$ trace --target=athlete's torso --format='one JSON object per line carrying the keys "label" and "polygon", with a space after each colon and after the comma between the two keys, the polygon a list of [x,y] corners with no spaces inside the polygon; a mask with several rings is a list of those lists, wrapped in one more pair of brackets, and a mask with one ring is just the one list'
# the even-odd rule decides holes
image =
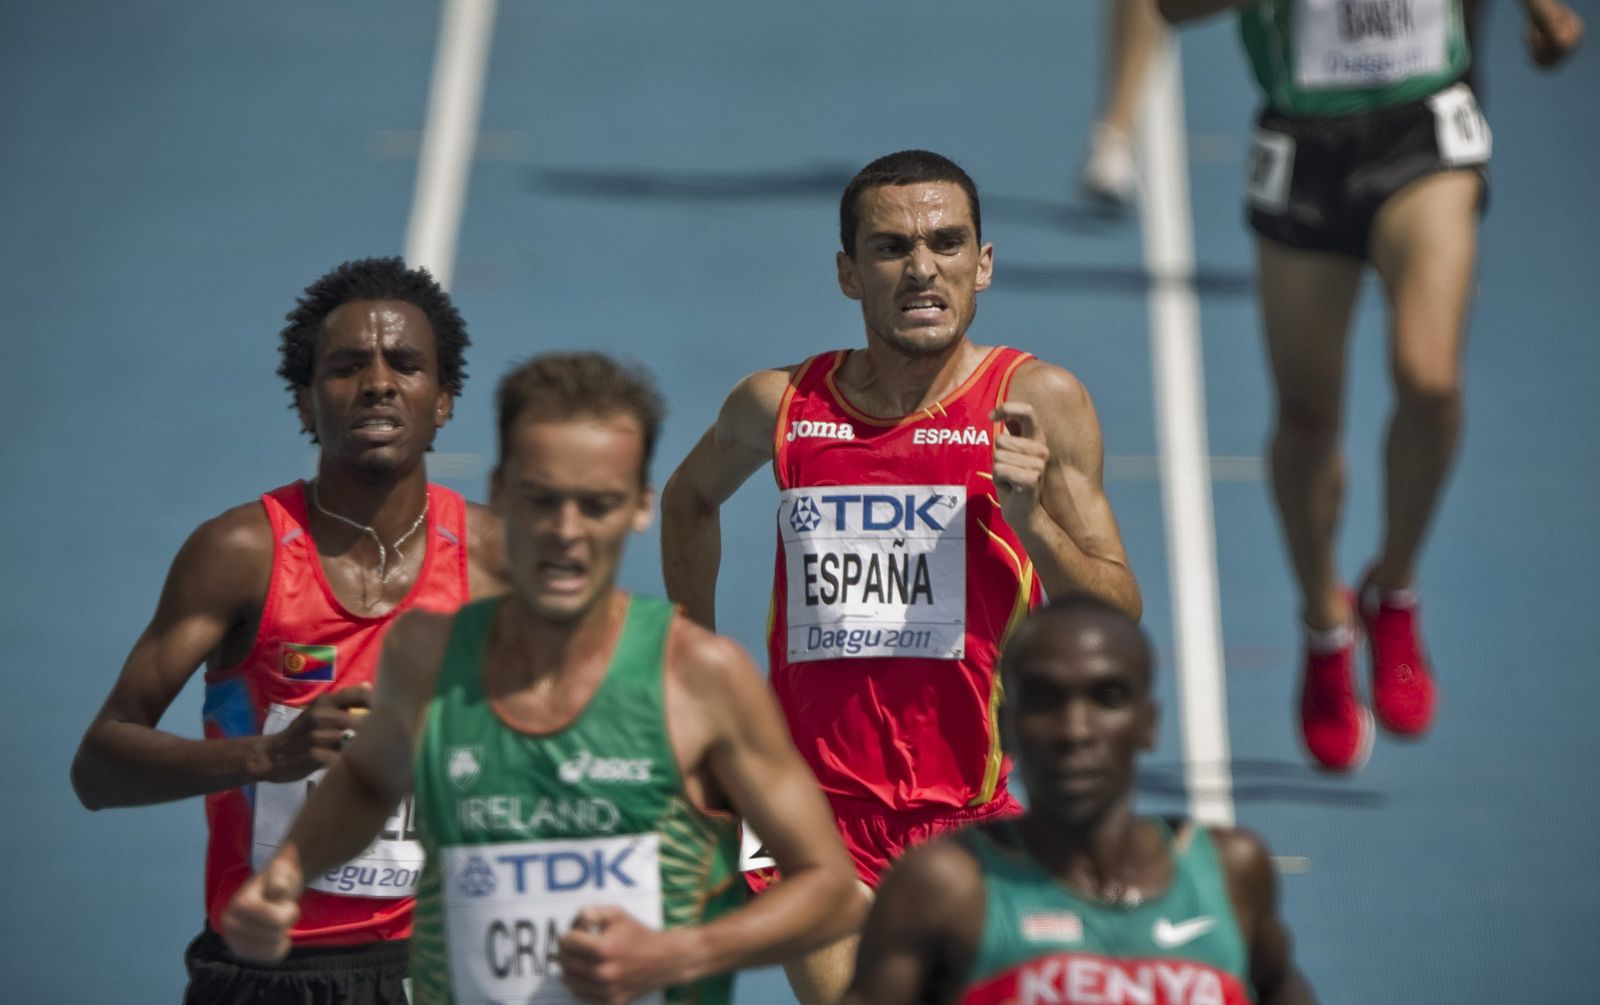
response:
{"label": "athlete's torso", "polygon": [[[675,612],[667,602],[633,595],[605,677],[576,719],[550,733],[531,734],[508,725],[486,697],[483,683],[485,646],[497,599],[470,604],[457,614],[414,762],[416,817],[427,859],[418,893],[411,973],[417,1005],[487,1001],[569,1003],[554,962],[556,940],[582,906],[621,906],[650,927],[699,925],[731,910],[743,900],[737,877],[737,832],[732,817],[704,813],[687,798],[667,727],[663,701],[664,655]],[[640,1001],[726,1005],[731,995],[731,976],[714,977]]]}
{"label": "athlete's torso", "polygon": [[847,402],[835,381],[848,353],[828,353],[808,360],[795,376],[780,408],[774,442],[775,472],[779,487],[778,544],[769,645],[771,680],[796,743],[829,796],[872,801],[892,811],[982,805],[1003,789],[1005,769],[995,720],[1000,696],[995,664],[1000,645],[1010,628],[1043,598],[1031,563],[1016,533],[1004,521],[992,482],[994,422],[988,417],[1028,354],[995,347],[954,393],[920,413],[893,420],[867,416]]}
{"label": "athlete's torso", "polygon": [[[325,692],[375,680],[384,632],[408,609],[452,611],[467,599],[466,503],[457,492],[429,484],[425,531],[426,551],[414,586],[394,609],[379,617],[362,617],[343,608],[326,579],[311,534],[303,483],[294,483],[262,496],[275,543],[269,590],[251,651],[237,667],[207,676],[203,724],[208,738],[229,738],[276,732],[286,727],[301,708]],[[421,861],[420,846],[410,839],[408,814],[403,810],[387,823],[382,837],[355,861],[322,877],[312,877],[301,901],[301,918],[290,933],[296,945],[351,944],[407,937],[411,926],[411,898]],[[259,783],[206,796],[209,831],[206,878],[208,924],[220,931],[220,915],[239,886],[270,857],[309,790],[322,777],[321,773],[287,784]]]}
{"label": "athlete's torso", "polygon": [[1271,106],[1285,114],[1309,116],[1346,115],[1423,99],[1462,79],[1470,60],[1460,0],[1262,0],[1239,11],[1240,32],[1259,86]]}
{"label": "athlete's torso", "polygon": [[960,839],[977,857],[985,878],[986,910],[982,938],[961,999],[963,1005],[1243,1005],[1255,999],[1248,982],[1247,948],[1235,917],[1224,873],[1207,830],[1189,823],[1174,836],[1165,821],[1150,821],[1168,835],[1175,866],[1171,888],[1138,906],[1113,906],[1076,896],[1047,873],[1024,849],[1011,823],[963,831]]}

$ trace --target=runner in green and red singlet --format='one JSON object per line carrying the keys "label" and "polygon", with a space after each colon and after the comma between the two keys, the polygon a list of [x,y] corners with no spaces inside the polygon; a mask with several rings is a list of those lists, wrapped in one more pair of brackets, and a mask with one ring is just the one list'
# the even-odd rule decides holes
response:
{"label": "runner in green and red singlet", "polygon": [[[628,595],[616,583],[624,542],[650,523],[652,496],[646,472],[664,408],[649,379],[595,353],[539,357],[505,377],[499,393],[501,455],[493,477],[493,507],[505,520],[512,593],[447,614],[408,613],[386,639],[378,692],[368,723],[310,799],[272,860],[239,891],[224,916],[224,933],[236,954],[269,959],[285,951],[305,880],[359,853],[406,792],[414,792],[419,840],[428,854],[419,882],[410,964],[416,1004],[631,1002],[727,1004],[733,970],[777,961],[845,935],[859,924],[866,903],[814,780],[788,737],[775,701],[743,649],[679,616],[665,601]],[[735,814],[756,823],[789,879],[773,896],[742,907]]]}
{"label": "runner in green and red singlet", "polygon": [[1031,811],[1022,818],[979,826],[914,850],[889,871],[862,936],[858,967],[845,1005],[1245,1005],[1307,1005],[1315,997],[1291,961],[1287,931],[1278,916],[1272,866],[1263,843],[1244,831],[1134,816],[1132,809],[1135,757],[1154,743],[1156,712],[1150,696],[1151,658],[1148,642],[1133,620],[1101,600],[1081,594],[1061,598],[1028,619],[1009,644],[1001,662],[1008,699],[1003,714],[1008,740],[1030,798]]}

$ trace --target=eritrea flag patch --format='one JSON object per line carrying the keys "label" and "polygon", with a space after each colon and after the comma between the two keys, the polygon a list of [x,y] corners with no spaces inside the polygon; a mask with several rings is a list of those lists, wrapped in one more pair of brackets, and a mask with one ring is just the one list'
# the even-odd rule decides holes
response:
{"label": "eritrea flag patch", "polygon": [[280,660],[280,675],[288,680],[299,682],[330,682],[334,680],[336,660],[336,647],[331,645],[302,644],[283,642]]}

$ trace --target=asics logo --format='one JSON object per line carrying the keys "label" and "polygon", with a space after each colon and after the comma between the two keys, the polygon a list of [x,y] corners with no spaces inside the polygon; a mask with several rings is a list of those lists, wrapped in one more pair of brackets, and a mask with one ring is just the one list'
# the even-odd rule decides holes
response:
{"label": "asics logo", "polygon": [[558,774],[562,782],[573,785],[585,780],[596,782],[644,783],[650,780],[651,759],[595,757],[586,749],[559,765]]}
{"label": "asics logo", "polygon": [[1174,948],[1192,941],[1212,929],[1217,923],[1216,918],[1201,916],[1174,924],[1165,917],[1158,919],[1153,928],[1152,936],[1155,942],[1163,948]]}

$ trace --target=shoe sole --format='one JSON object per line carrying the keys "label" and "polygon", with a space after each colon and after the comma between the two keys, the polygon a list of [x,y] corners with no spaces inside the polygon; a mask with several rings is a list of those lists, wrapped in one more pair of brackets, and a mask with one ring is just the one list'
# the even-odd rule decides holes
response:
{"label": "shoe sole", "polygon": [[1353,774],[1363,769],[1369,761],[1375,745],[1376,728],[1373,713],[1364,706],[1358,706],[1362,725],[1356,756],[1347,765],[1330,765],[1319,759],[1310,749],[1306,742],[1302,731],[1300,737],[1301,748],[1315,768],[1325,773],[1340,775]]}

